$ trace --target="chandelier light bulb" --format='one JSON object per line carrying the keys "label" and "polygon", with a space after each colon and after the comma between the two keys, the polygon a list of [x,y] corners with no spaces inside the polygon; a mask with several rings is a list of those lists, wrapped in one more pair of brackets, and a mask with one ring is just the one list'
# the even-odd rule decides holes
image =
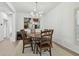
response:
{"label": "chandelier light bulb", "polygon": [[40,18],[42,16],[40,13]]}
{"label": "chandelier light bulb", "polygon": [[40,10],[39,14],[43,14],[42,10],[41,12]]}
{"label": "chandelier light bulb", "polygon": [[44,11],[39,11],[38,7],[37,9],[38,5],[38,2],[35,2],[35,6],[33,7],[33,11],[30,13],[32,17],[36,17],[37,18],[42,16],[43,12]]}
{"label": "chandelier light bulb", "polygon": [[35,7],[34,10],[35,11],[36,11]]}
{"label": "chandelier light bulb", "polygon": [[32,11],[31,13],[32,17],[34,14]]}

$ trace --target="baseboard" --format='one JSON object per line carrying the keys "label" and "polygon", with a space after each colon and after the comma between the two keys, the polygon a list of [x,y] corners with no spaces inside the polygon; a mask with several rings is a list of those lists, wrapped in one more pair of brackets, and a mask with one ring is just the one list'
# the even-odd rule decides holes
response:
{"label": "baseboard", "polygon": [[53,41],[53,43],[59,46],[70,53],[74,56],[79,56],[79,54],[67,48],[62,45],[58,44],[57,42]]}

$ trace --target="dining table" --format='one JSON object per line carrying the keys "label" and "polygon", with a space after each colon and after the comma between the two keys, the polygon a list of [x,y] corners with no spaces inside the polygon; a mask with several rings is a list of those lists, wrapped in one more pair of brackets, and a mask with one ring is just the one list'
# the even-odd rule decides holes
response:
{"label": "dining table", "polygon": [[28,37],[29,35],[31,37],[33,49],[32,48],[34,55],[36,52],[36,42],[37,44],[40,40],[41,36],[40,32],[30,32],[32,33],[28,33]]}

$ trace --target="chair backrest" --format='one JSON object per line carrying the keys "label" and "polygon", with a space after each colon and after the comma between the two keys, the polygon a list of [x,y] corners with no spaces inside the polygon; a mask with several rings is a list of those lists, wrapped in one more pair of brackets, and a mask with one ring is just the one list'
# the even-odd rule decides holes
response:
{"label": "chair backrest", "polygon": [[25,37],[27,37],[27,32],[23,30],[21,30],[22,39],[25,40]]}
{"label": "chair backrest", "polygon": [[51,29],[47,29],[49,30],[44,30],[42,31],[41,29],[41,36],[42,40],[41,38],[41,43],[48,42],[50,43],[48,44],[52,44],[52,39],[53,31],[55,30]]}
{"label": "chair backrest", "polygon": [[47,29],[49,30],[44,30],[42,31],[41,29],[41,37],[50,36],[48,37],[52,38],[53,30],[51,29]]}

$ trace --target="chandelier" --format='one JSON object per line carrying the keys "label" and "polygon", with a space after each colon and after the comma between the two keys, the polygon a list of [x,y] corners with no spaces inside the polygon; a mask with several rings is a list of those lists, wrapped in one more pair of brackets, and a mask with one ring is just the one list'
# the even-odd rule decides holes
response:
{"label": "chandelier", "polygon": [[31,11],[31,16],[37,18],[41,17],[43,12],[41,11],[39,11],[38,6],[39,8],[38,2],[33,2],[35,3],[32,13]]}

